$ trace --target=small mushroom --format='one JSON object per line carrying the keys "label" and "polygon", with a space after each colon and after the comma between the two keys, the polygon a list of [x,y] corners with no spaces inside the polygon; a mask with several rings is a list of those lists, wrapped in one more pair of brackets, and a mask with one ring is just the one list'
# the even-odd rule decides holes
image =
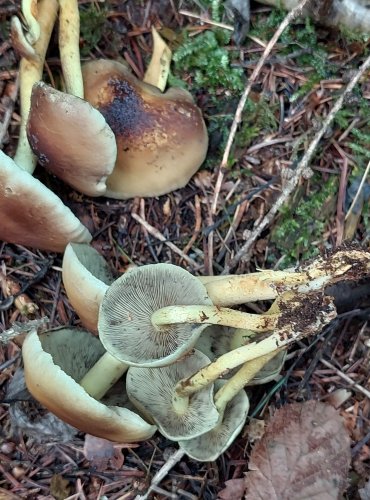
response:
{"label": "small mushroom", "polygon": [[46,250],[60,252],[64,250],[68,242],[88,242],[92,239],[90,233],[56,195],[29,173],[17,166],[13,160],[0,151],[0,211],[1,215],[0,232],[0,239],[12,243],[20,244]]}
{"label": "small mushroom", "polygon": [[[199,461],[209,462],[217,459],[232,443],[243,427],[245,423],[249,409],[249,400],[244,390],[240,390],[227,404],[225,408],[220,415],[218,423],[209,431],[197,437],[186,440],[179,440],[179,444],[189,457]],[[219,380],[215,382],[216,391],[226,382]]]}
{"label": "small mushroom", "polygon": [[31,109],[27,126],[28,139],[33,151],[37,155],[40,164],[79,191],[91,196],[100,196],[106,193],[106,177],[113,171],[117,154],[116,140],[112,131],[102,115],[87,102],[77,97],[56,90],[42,82],[38,82],[33,86],[31,101]]}
{"label": "small mushroom", "polygon": [[161,433],[172,440],[187,439],[195,437],[208,431],[216,425],[219,415],[213,402],[213,386],[209,386],[206,390],[199,391],[185,401],[181,400],[178,405],[174,389],[178,381],[186,377],[208,364],[210,360],[203,354],[196,350],[191,354],[169,366],[158,368],[144,368],[130,367],[127,374],[126,386],[128,395],[133,404],[144,414],[153,418]]}
{"label": "small mushroom", "polygon": [[22,351],[26,384],[29,391],[36,399],[53,413],[64,421],[80,430],[108,440],[122,442],[135,442],[150,438],[156,430],[155,426],[149,424],[136,414],[128,409],[117,406],[107,406],[90,396],[79,383],[86,373],[103,355],[104,349],[98,339],[84,330],[61,329],[37,335],[36,331],[29,332],[23,344]]}
{"label": "small mushroom", "polygon": [[62,271],[63,283],[69,300],[73,308],[79,316],[84,327],[90,331],[97,332],[97,323],[99,308],[108,287],[113,281],[113,277],[106,261],[91,245],[71,243],[67,245],[63,258]]}
{"label": "small mushroom", "polygon": [[169,264],[154,264],[131,269],[115,281],[108,289],[101,303],[98,324],[99,336],[104,346],[108,352],[123,362],[133,366],[149,366],[156,367],[170,364],[192,349],[206,324],[199,325],[179,324],[160,326],[153,324],[152,316],[155,311],[170,304],[203,304],[205,308],[211,304],[204,287],[197,279],[188,272],[179,267]]}
{"label": "small mushroom", "polygon": [[215,383],[216,393],[214,399],[216,407],[220,415],[218,423],[213,429],[202,435],[192,439],[179,442],[181,448],[191,457],[200,461],[212,461],[217,459],[232,443],[244,425],[249,409],[249,400],[243,388],[253,380],[263,369],[266,364],[272,360],[277,353],[273,352],[261,357],[253,360],[243,365],[233,377],[226,381],[217,380]]}
{"label": "small mushroom", "polygon": [[158,89],[136,79],[126,65],[117,62],[105,60],[97,60],[86,63],[82,69],[84,84],[85,99],[101,112],[115,134],[118,148],[117,161],[114,171],[107,179],[107,196],[120,199],[124,199],[136,196],[158,196],[182,187],[187,183],[205,159],[208,145],[207,131],[199,108],[195,105],[190,94],[182,89],[173,88],[162,94]]}

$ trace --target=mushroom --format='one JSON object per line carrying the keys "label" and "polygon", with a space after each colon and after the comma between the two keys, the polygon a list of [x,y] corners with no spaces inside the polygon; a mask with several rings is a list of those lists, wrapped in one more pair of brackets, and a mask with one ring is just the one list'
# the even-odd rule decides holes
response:
{"label": "mushroom", "polygon": [[186,400],[181,400],[179,405],[175,395],[174,389],[178,381],[211,362],[208,357],[196,350],[191,354],[171,365],[159,368],[144,368],[130,367],[127,373],[126,386],[128,395],[132,403],[145,415],[152,418],[163,435],[172,440],[187,439],[198,436],[212,429],[217,423],[219,415],[213,402],[213,385],[203,390],[198,392]]}
{"label": "mushroom", "polygon": [[[241,390],[228,402],[226,407],[220,416],[217,424],[209,431],[197,437],[185,440],[179,440],[179,444],[188,456],[196,460],[201,461],[208,462],[216,460],[232,443],[243,427],[245,423],[249,409],[249,400],[245,391]],[[219,380],[215,382],[216,391],[226,382]]]}
{"label": "mushroom", "polygon": [[33,86],[31,101],[31,109],[27,126],[28,139],[33,151],[37,156],[40,164],[79,191],[91,196],[100,196],[106,193],[106,178],[113,171],[117,154],[116,140],[112,131],[102,115],[87,102],[77,97],[56,90],[42,82],[38,82]]}
{"label": "mushroom", "polygon": [[71,243],[67,245],[63,258],[62,271],[63,283],[69,300],[73,308],[78,314],[84,327],[90,331],[97,332],[97,323],[99,307],[104,295],[107,290],[109,285],[113,282],[113,277],[106,261],[91,245]]}
{"label": "mushroom", "polygon": [[[28,143],[26,131],[26,126],[30,109],[30,102],[32,85],[42,78],[45,56],[58,11],[58,0],[41,0],[37,3],[33,0],[26,0],[21,5],[26,9],[24,13],[30,29],[28,41],[26,34],[24,37],[19,20],[15,17],[12,18],[11,31],[14,47],[21,56],[19,71],[20,79],[21,124],[19,134],[19,140],[14,160],[20,167],[31,173],[35,170],[36,160]],[[35,16],[35,10],[37,10],[37,19]]]}
{"label": "mushroom", "polygon": [[156,88],[136,79],[126,65],[117,62],[105,60],[95,60],[84,65],[82,69],[84,84],[85,99],[101,112],[112,129],[116,137],[118,149],[116,167],[107,180],[107,196],[120,199],[124,199],[136,196],[158,196],[182,187],[186,184],[205,159],[208,145],[207,131],[200,111],[187,91],[173,87],[163,94]]}
{"label": "mushroom", "polygon": [[62,252],[69,241],[80,242],[88,242],[92,239],[90,233],[56,195],[29,173],[17,166],[13,160],[0,151],[0,211],[1,215],[0,232],[0,239],[12,243],[20,244],[50,251]]}
{"label": "mushroom", "polygon": [[29,391],[36,399],[53,413],[64,421],[80,430],[108,440],[122,442],[134,442],[150,438],[156,432],[156,427],[147,423],[135,413],[125,408],[114,406],[107,406],[90,396],[78,382],[103,354],[104,350],[99,340],[84,330],[60,329],[38,335],[35,330],[28,334],[23,344],[22,351],[26,384]]}
{"label": "mushroom", "polygon": [[216,407],[220,415],[217,425],[205,434],[189,440],[179,441],[179,445],[190,457],[200,461],[212,461],[217,459],[232,443],[241,430],[245,423],[249,408],[249,400],[243,388],[252,381],[268,362],[277,354],[273,352],[244,364],[236,374],[232,378],[227,381],[216,380],[215,384],[216,392],[214,399]]}
{"label": "mushroom", "polygon": [[169,304],[201,304],[207,308],[211,303],[204,287],[197,279],[188,272],[179,267],[169,264],[154,264],[131,269],[111,284],[107,290],[101,304],[98,323],[99,336],[104,346],[109,353],[123,362],[133,366],[147,366],[156,367],[170,364],[192,349],[206,324],[194,325],[185,324],[167,325],[163,327],[153,324],[152,316],[155,311]]}

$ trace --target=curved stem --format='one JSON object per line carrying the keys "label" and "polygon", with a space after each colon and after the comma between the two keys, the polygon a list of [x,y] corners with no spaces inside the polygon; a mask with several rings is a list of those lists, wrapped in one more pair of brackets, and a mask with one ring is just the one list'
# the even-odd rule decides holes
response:
{"label": "curved stem", "polygon": [[89,395],[98,400],[102,398],[108,391],[122,376],[128,370],[128,365],[119,361],[118,359],[106,352],[85,375],[79,383]]}
{"label": "curved stem", "polygon": [[[315,316],[305,318],[305,306],[308,313],[311,306],[310,301],[303,296],[300,303],[296,303],[295,309],[288,309],[288,314],[286,319],[282,318],[282,322],[283,326],[268,337],[262,340],[258,339],[248,344],[227,353],[221,356],[215,361],[200,370],[192,376],[179,382],[175,389],[178,395],[183,397],[188,396],[207,386],[215,380],[232,369],[242,364],[275,351],[278,349],[289,345],[298,339],[317,333],[336,316],[336,311],[332,301],[329,297],[325,297],[322,302],[322,308],[315,310]],[[294,323],[291,318],[294,314],[297,319]]]}
{"label": "curved stem", "polygon": [[19,139],[16,153],[14,159],[18,166],[32,174],[36,165],[36,159],[32,152],[27,138],[26,127],[30,109],[32,85],[42,79],[45,56],[57,15],[58,5],[57,0],[40,0],[38,4],[38,18],[37,20],[41,30],[39,38],[33,47],[35,56],[27,58],[22,56],[19,69],[20,81],[21,123],[19,133]]}
{"label": "curved stem", "polygon": [[224,411],[228,403],[259,373],[264,366],[281,351],[277,350],[255,359],[244,364],[233,377],[230,378],[219,390],[215,395],[214,399],[216,408],[220,413]]}
{"label": "curved stem", "polygon": [[66,92],[80,98],[84,98],[84,92],[80,58],[79,42],[80,38],[80,20],[77,0],[59,0],[60,7],[59,18],[59,49],[61,62],[65,84]]}
{"label": "curved stem", "polygon": [[152,27],[153,46],[151,59],[144,76],[143,81],[156,87],[163,92],[166,86],[168,77],[172,54],[170,49],[158,33],[156,29]]}
{"label": "curved stem", "polygon": [[27,31],[26,38],[31,45],[35,44],[39,38],[41,33],[40,26],[37,20],[37,10],[38,12],[37,1],[39,0],[22,0],[22,13],[27,24]]}
{"label": "curved stem", "polygon": [[280,314],[270,315],[261,315],[245,313],[231,309],[214,306],[205,306],[199,305],[183,306],[179,306],[170,306],[162,308],[154,312],[152,316],[152,322],[159,330],[161,326],[172,324],[185,323],[208,324],[213,324],[227,326],[235,328],[243,328],[255,331],[262,332],[273,330],[276,327]]}

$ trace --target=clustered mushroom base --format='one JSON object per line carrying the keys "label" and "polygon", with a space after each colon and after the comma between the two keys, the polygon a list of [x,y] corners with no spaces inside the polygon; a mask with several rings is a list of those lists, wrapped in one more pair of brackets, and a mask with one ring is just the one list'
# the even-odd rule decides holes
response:
{"label": "clustered mushroom base", "polygon": [[[75,268],[77,281],[84,279],[84,286],[105,292],[95,295],[95,309],[99,309],[97,321],[100,340],[85,331],[76,331],[73,336],[65,330],[37,336],[35,331],[27,337],[23,347],[26,383],[33,396],[63,420],[82,430],[113,440],[138,441],[148,438],[157,429],[168,438],[175,440],[188,455],[200,461],[214,460],[228,447],[245,423],[249,407],[248,397],[243,387],[266,382],[277,376],[284,361],[286,347],[296,340],[320,332],[336,315],[333,298],[324,294],[325,288],[340,280],[354,280],[367,274],[370,268],[370,253],[362,250],[345,249],[317,259],[306,266],[275,275],[267,271],[261,286],[263,299],[269,287],[276,298],[266,314],[252,315],[213,304],[207,292],[207,279],[200,280],[181,268],[168,264],[157,264],[134,268],[113,282],[100,256],[86,244],[73,244],[68,246],[63,265],[63,278],[69,280],[69,271]],[[126,408],[113,408],[97,402],[118,381],[136,409],[132,412]],[[62,363],[63,356],[85,359],[83,370],[73,375],[70,368]],[[121,421],[122,428],[112,431],[98,423],[98,414],[115,422]],[[82,408],[67,409],[63,401],[72,400],[72,394],[77,394],[83,403]],[[52,338],[55,346],[65,344],[62,335],[71,342],[70,353],[61,355],[57,347],[50,348]],[[224,285],[222,279],[208,279],[216,296]],[[57,391],[50,389],[49,380],[56,383]],[[36,366],[41,362],[43,366],[42,376]],[[94,345],[94,361],[88,355]],[[229,282],[241,277],[227,277]],[[257,301],[258,289],[253,293]],[[245,329],[239,329],[242,321]]]}

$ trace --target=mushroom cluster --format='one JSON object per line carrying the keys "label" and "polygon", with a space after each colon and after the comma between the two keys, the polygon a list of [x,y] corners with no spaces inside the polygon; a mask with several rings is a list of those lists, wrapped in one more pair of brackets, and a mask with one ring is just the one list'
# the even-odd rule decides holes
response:
{"label": "mushroom cluster", "polygon": [[[205,159],[208,145],[208,137],[202,114],[187,91],[177,88],[165,89],[172,52],[153,28],[153,54],[143,81],[138,80],[124,63],[104,60],[91,61],[81,68],[79,52],[79,16],[77,0],[22,0],[22,12],[27,28],[25,33],[18,17],[12,17],[11,30],[13,45],[20,57],[20,88],[21,120],[18,147],[13,161],[0,151],[0,209],[6,222],[0,226],[0,239],[45,250],[62,252],[70,241],[88,243],[91,239],[89,232],[55,194],[32,177],[37,162],[78,191],[91,196],[107,196],[123,199],[138,196],[157,196],[185,186]],[[42,81],[45,56],[57,16],[59,20],[59,47],[64,86],[63,92],[53,88]]]}
{"label": "mushroom cluster", "polygon": [[[156,264],[133,268],[114,281],[104,260],[89,244],[68,244],[63,261],[63,279],[67,293],[84,325],[88,323],[98,333],[99,339],[86,331],[73,332],[64,329],[39,335],[35,332],[29,334],[23,346],[26,384],[34,397],[60,418],[78,429],[113,440],[137,441],[148,438],[157,429],[166,437],[177,442],[190,457],[202,461],[214,460],[230,445],[245,423],[249,407],[249,400],[244,388],[270,381],[278,375],[284,362],[285,350],[295,340],[317,333],[337,315],[333,298],[324,294],[325,288],[341,280],[357,279],[370,271],[370,253],[362,250],[344,249],[294,270],[279,272],[263,271],[249,278],[254,284],[254,290],[246,288],[247,276],[229,276],[225,278],[195,277],[185,270],[171,264]],[[238,304],[269,297],[274,301],[265,314],[250,314],[232,308],[238,288]],[[118,383],[122,394],[122,401],[118,408],[103,401],[106,393]],[[64,402],[78,399],[81,403],[67,408]],[[233,289],[229,296],[221,292],[227,289]],[[80,300],[86,291],[87,301]],[[126,394],[132,407],[127,406]],[[222,296],[221,305],[216,299]],[[112,415],[119,415],[118,421]]]}

